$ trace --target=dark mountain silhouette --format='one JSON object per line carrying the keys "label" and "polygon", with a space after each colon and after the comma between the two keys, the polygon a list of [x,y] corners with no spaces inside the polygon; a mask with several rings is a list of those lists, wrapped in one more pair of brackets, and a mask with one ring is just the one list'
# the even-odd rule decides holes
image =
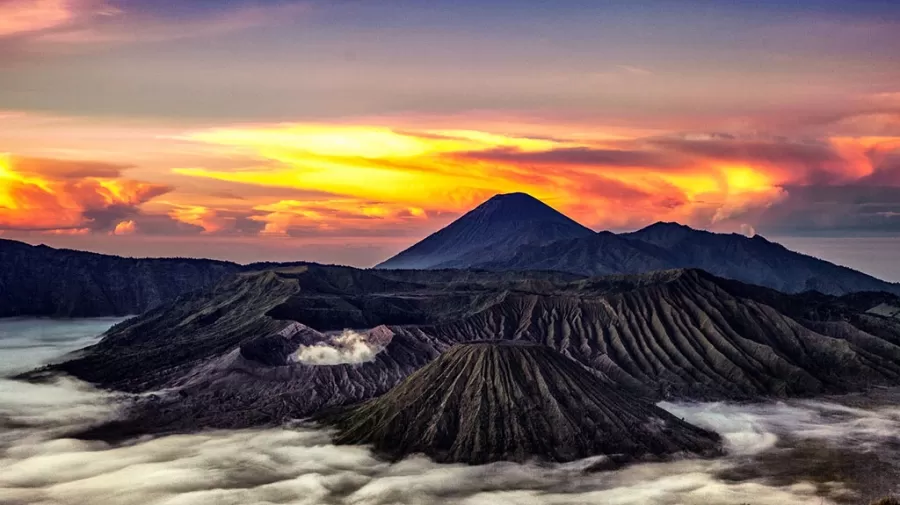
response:
{"label": "dark mountain silhouette", "polygon": [[[379,266],[383,268],[470,268],[500,270],[537,270],[546,269],[586,275],[633,274],[662,269],[699,268],[720,276],[792,293],[812,290],[838,295],[859,291],[884,291],[900,294],[900,284],[886,282],[863,273],[787,249],[760,236],[748,237],[736,234],[721,234],[698,230],[675,223],[658,223],[632,233],[616,234],[608,232],[586,233],[584,228],[526,195],[517,194],[497,196],[453,223]],[[515,205],[503,203],[514,198]],[[527,212],[524,207],[536,209]]]}
{"label": "dark mountain silhouette", "polygon": [[654,245],[628,239],[616,234],[605,231],[574,239],[562,240],[539,246],[521,246],[511,257],[480,263],[475,263],[474,267],[492,270],[549,270],[597,276],[671,269],[678,263],[676,256],[661,248]]}
{"label": "dark mountain silhouette", "polygon": [[[125,423],[96,430],[95,437],[162,431],[190,431],[202,428],[237,428],[279,423],[311,415],[323,409],[367,400],[383,394],[455,344],[479,340],[513,340],[540,343],[561,352],[622,392],[649,399],[749,400],[863,391],[872,386],[900,386],[900,319],[892,316],[900,298],[886,293],[857,293],[841,297],[812,292],[793,295],[717,277],[699,270],[671,270],[644,274],[588,278],[550,272],[357,270],[349,267],[307,266],[236,275],[209,289],[193,292],[113,327],[98,344],[40,373],[65,372],[103,387],[132,392],[168,391],[138,403]],[[287,360],[301,346],[327,342],[324,334],[356,327],[355,337],[377,347],[363,363],[322,366]],[[298,324],[316,331],[284,332]]]}
{"label": "dark mountain silhouette", "polygon": [[593,235],[592,231],[529,195],[522,193],[511,193],[494,196],[449,225],[377,266],[376,268],[397,269],[465,268],[475,263],[510,257],[518,246],[529,244],[544,244],[559,240]]}
{"label": "dark mountain silhouette", "polygon": [[319,420],[336,427],[335,443],[372,445],[376,452],[391,459],[400,459],[411,454],[423,453],[440,462],[458,462],[477,464],[506,460],[523,462],[535,458],[559,462],[566,462],[597,455],[612,455],[636,458],[649,455],[660,456],[685,452],[712,455],[719,451],[719,435],[691,426],[645,400],[624,395],[573,360],[545,346],[519,341],[485,341],[456,345],[382,396],[358,406],[319,416]]}
{"label": "dark mountain silhouette", "polygon": [[227,276],[243,271],[249,271],[267,267],[272,264],[240,265],[228,262],[204,259],[173,258],[145,259],[128,258],[63,249],[55,249],[44,245],[34,246],[16,241],[0,239],[0,317],[26,316],[79,317],[108,316],[121,316],[141,313],[187,292],[212,286]]}
{"label": "dark mountain silhouette", "polygon": [[638,231],[621,235],[625,238],[636,240],[659,247],[667,251],[674,259],[673,267],[684,268],[699,268],[719,276],[768,287],[790,293],[813,290],[828,294],[843,294],[860,291],[887,291],[900,295],[900,285],[883,281],[869,275],[816,258],[792,251],[759,235],[748,237],[737,234],[720,234],[699,230],[673,223],[657,223]]}
{"label": "dark mountain silhouette", "polygon": [[[379,266],[386,268],[473,268],[512,272],[534,270],[551,270],[578,275],[632,274],[671,268],[700,268],[721,276],[793,293],[811,290],[837,295],[861,291],[884,291],[900,294],[900,286],[825,261],[791,251],[764,238],[706,232],[673,223],[658,223],[633,233],[592,232],[528,195],[516,193],[496,196],[443,229]],[[81,317],[139,314],[185,293],[210,286],[233,274],[278,266],[273,263],[242,265],[222,261],[180,258],[137,259],[31,245],[0,238],[0,317],[23,316]],[[441,274],[461,279],[457,273]]]}

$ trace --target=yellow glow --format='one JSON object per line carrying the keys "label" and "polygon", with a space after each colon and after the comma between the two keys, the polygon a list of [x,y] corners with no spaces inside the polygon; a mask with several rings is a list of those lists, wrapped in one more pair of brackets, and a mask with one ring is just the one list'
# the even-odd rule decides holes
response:
{"label": "yellow glow", "polygon": [[13,178],[17,175],[10,170],[9,156],[0,152],[0,209],[18,210],[18,206],[16,202],[9,193],[10,182],[18,179]]}
{"label": "yellow glow", "polygon": [[443,143],[447,149],[443,152],[467,150],[473,150],[479,147],[483,149],[487,148],[508,147],[513,147],[523,151],[539,151],[562,147],[560,142],[548,140],[518,137],[510,137],[502,135],[472,130],[428,130],[428,134],[447,137],[449,139],[458,139],[467,140],[479,144],[479,146],[468,143],[454,146],[452,142]]}
{"label": "yellow glow", "polygon": [[[376,124],[279,124],[239,125],[185,132],[170,125],[142,125],[75,119],[1,113],[5,128],[0,133],[0,147],[16,146],[16,153],[0,156],[0,229],[49,229],[56,225],[78,230],[87,225],[82,211],[104,205],[133,205],[148,215],[164,214],[212,233],[231,230],[245,234],[249,228],[234,229],[248,218],[263,223],[268,233],[302,233],[308,225],[320,230],[355,232],[381,226],[390,234],[407,225],[425,233],[497,193],[520,191],[532,194],[587,225],[598,229],[617,226],[633,227],[660,219],[704,226],[712,214],[726,218],[777,200],[784,186],[814,183],[811,173],[824,169],[842,184],[851,184],[870,174],[900,147],[900,137],[833,137],[826,140],[839,156],[809,170],[797,170],[795,165],[754,161],[675,152],[648,139],[667,136],[669,130],[596,130],[586,123],[559,124],[524,122],[501,116],[445,118],[390,118]],[[576,147],[651,151],[670,163],[648,166],[554,163],[548,157],[478,156],[481,151],[539,152]],[[168,183],[174,188],[163,202],[158,197],[166,188],[119,177],[76,176],[79,171],[41,165],[39,159],[60,157],[133,166],[127,173]]]}
{"label": "yellow glow", "polygon": [[127,201],[128,197],[124,193],[124,189],[117,181],[111,180],[97,180],[99,185],[109,193],[101,195],[106,199],[107,203],[112,203],[118,201]]}
{"label": "yellow glow", "polygon": [[46,182],[40,179],[33,177],[27,177],[13,170],[13,161],[11,156],[7,153],[0,153],[0,208],[9,211],[25,210],[34,207],[27,202],[18,200],[13,193],[16,188],[31,185],[39,187],[43,191],[50,191]]}
{"label": "yellow glow", "polygon": [[[13,170],[13,163],[12,156],[7,153],[0,153],[0,180],[25,184],[35,185],[46,191],[50,191],[49,187],[46,181],[36,177],[28,177]],[[8,191],[9,185],[4,183],[3,189]]]}
{"label": "yellow glow", "polygon": [[283,128],[251,129],[224,129],[202,132],[189,136],[193,139],[221,145],[250,146],[260,148],[272,147],[300,151],[315,155],[325,156],[375,158],[400,157],[410,157],[424,154],[428,149],[426,142],[418,138],[395,133],[389,129],[373,127],[317,126],[297,125]]}
{"label": "yellow glow", "polygon": [[702,195],[713,194],[720,192],[722,188],[719,179],[713,174],[675,174],[659,174],[660,178],[682,191],[689,200],[695,200]]}
{"label": "yellow glow", "polygon": [[729,192],[755,192],[766,191],[772,189],[773,185],[769,178],[762,172],[747,166],[732,166],[722,168],[728,188]]}
{"label": "yellow glow", "polygon": [[249,150],[258,156],[279,162],[282,166],[234,171],[209,170],[202,168],[174,168],[172,172],[181,175],[268,186],[316,190],[363,199],[405,203],[423,213],[428,209],[464,208],[495,192],[528,191],[538,197],[559,194],[559,190],[518,182],[513,179],[500,177],[490,168],[476,162],[462,164],[441,156],[451,153],[492,149],[506,147],[526,151],[544,150],[570,145],[549,140],[512,137],[472,130],[429,130],[420,134],[396,132],[387,128],[360,126],[309,125],[292,125],[274,128],[240,129],[218,129],[190,134],[188,138],[214,144]]}

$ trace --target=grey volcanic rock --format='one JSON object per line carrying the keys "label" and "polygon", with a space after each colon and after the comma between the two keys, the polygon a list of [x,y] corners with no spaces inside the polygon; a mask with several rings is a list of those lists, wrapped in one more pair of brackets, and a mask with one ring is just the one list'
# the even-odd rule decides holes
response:
{"label": "grey volcanic rock", "polygon": [[558,240],[593,235],[592,231],[527,194],[521,193],[496,195],[436,233],[380,264],[375,268],[397,269],[464,268],[474,263],[509,257],[519,246],[529,244],[545,244]]}
{"label": "grey volcanic rock", "polygon": [[[547,345],[574,360],[600,379],[631,395],[651,399],[752,400],[862,391],[874,386],[900,386],[900,320],[869,309],[900,305],[898,297],[885,293],[857,293],[839,298],[814,292],[791,295],[714,276],[698,270],[673,270],[637,275],[579,278],[566,274],[513,272],[366,270],[312,265],[237,275],[211,289],[191,293],[112,328],[98,344],[31,377],[62,371],[107,388],[131,392],[166,391],[136,403],[126,424],[97,431],[96,436],[132,435],[147,432],[182,432],[205,428],[239,428],[277,424],[312,415],[323,409],[364,401],[383,394],[455,344],[487,339],[519,340]],[[349,327],[379,348],[368,362],[313,366],[288,359],[303,345],[334,345],[334,336]]]}
{"label": "grey volcanic rock", "polygon": [[20,242],[0,239],[0,317],[25,316],[77,317],[120,316],[138,314],[191,291],[207,288],[238,272],[257,270],[272,266],[268,264],[242,265],[216,260],[177,258],[145,259],[129,258],[31,245]]}
{"label": "grey volcanic rock", "polygon": [[513,341],[493,341],[456,345],[382,396],[358,406],[319,416],[319,420],[336,427],[335,442],[341,444],[372,444],[376,452],[396,460],[415,453],[423,453],[440,462],[479,464],[502,460],[525,461],[536,458],[550,461],[565,462],[597,455],[614,455],[636,458],[648,455],[660,456],[684,452],[711,455],[719,451],[719,435],[690,425],[645,401],[623,395],[572,360],[545,346]]}

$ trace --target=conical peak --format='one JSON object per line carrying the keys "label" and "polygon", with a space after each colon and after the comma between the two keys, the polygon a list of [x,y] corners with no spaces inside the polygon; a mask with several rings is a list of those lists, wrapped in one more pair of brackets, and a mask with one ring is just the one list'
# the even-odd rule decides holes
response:
{"label": "conical peak", "polygon": [[509,193],[495,195],[471,211],[470,216],[489,216],[493,219],[524,220],[552,220],[569,221],[570,219],[538,199],[525,193]]}
{"label": "conical peak", "polygon": [[452,268],[466,267],[493,259],[511,256],[519,246],[530,244],[546,244],[554,241],[590,235],[592,231],[537,199],[524,193],[497,194],[465,214],[447,226],[378,266],[382,268]]}
{"label": "conical peak", "polygon": [[540,200],[527,193],[521,192],[514,192],[510,193],[506,193],[496,194],[485,202],[497,201],[495,202],[533,202],[542,203]]}

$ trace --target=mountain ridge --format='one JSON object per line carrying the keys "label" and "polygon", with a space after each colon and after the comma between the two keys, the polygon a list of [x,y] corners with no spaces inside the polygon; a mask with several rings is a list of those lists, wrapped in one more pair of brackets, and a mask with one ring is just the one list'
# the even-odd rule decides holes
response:
{"label": "mountain ridge", "polygon": [[[477,254],[465,254],[454,252],[455,243],[442,241],[446,231],[462,227],[474,235],[480,230],[469,226],[467,220],[471,212],[403,252],[380,264],[375,268],[470,268],[496,270],[553,270],[582,275],[634,274],[654,270],[680,268],[700,268],[720,276],[794,293],[812,290],[838,295],[856,291],[886,291],[900,295],[900,284],[884,281],[862,272],[788,249],[759,235],[748,237],[736,233],[725,234],[695,229],[685,225],[671,222],[658,222],[633,232],[617,234],[607,231],[574,234],[570,236],[512,242],[505,242],[487,234],[480,238],[468,238],[474,242],[482,240],[490,244],[489,251],[481,251]],[[530,228],[527,217],[514,212],[507,219],[520,219],[519,229],[528,229],[531,235],[540,235],[540,228]],[[418,251],[416,261],[406,262],[402,257],[410,251]],[[428,251],[440,251],[440,257],[429,257]],[[444,261],[449,256],[454,257],[452,261]]]}
{"label": "mountain ridge", "polygon": [[[228,276],[241,272],[263,269],[277,264],[259,263],[244,265],[226,261],[198,258],[135,258],[30,244],[14,240],[0,239],[0,317],[29,316],[72,317],[121,316],[138,314],[158,306],[188,292],[212,286]],[[283,265],[300,265],[305,263],[297,262]]]}
{"label": "mountain ridge", "polygon": [[[464,268],[512,272],[536,270],[565,272],[573,276],[628,274],[671,268],[701,268],[719,276],[793,293],[813,290],[835,295],[864,291],[884,291],[900,294],[900,284],[886,282],[854,270],[796,252],[760,236],[749,238],[736,234],[717,234],[674,223],[657,223],[631,233],[593,232],[526,194],[515,193],[498,196],[484,203],[475,214],[478,226],[453,231],[453,224],[406,250],[415,252],[409,264],[427,263],[431,269]],[[77,317],[134,315],[156,307],[185,293],[214,285],[230,275],[282,265],[304,265],[308,262],[239,264],[225,261],[190,258],[128,258],[0,239],[0,317],[27,316]],[[455,252],[442,241],[450,228],[452,239],[465,246]],[[389,260],[375,268],[398,267],[405,266]],[[442,255],[429,261],[429,251]],[[528,216],[538,214],[537,227]]]}

